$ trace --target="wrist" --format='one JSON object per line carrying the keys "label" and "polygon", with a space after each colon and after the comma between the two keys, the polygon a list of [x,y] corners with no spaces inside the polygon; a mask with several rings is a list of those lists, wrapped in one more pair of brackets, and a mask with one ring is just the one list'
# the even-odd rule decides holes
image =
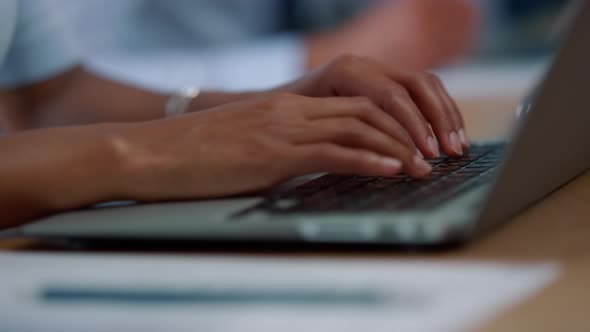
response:
{"label": "wrist", "polygon": [[15,222],[30,220],[48,214],[85,207],[103,201],[123,198],[124,189],[125,169],[120,149],[115,149],[107,138],[108,133],[119,129],[119,125],[106,125],[98,125],[37,130],[9,135],[0,140],[0,151],[11,156],[10,161],[0,165],[0,173],[6,180],[0,190],[0,207],[13,209],[11,217]]}
{"label": "wrist", "polygon": [[225,92],[205,91],[201,91],[197,97],[192,99],[187,108],[189,112],[194,112],[209,109],[226,104],[243,100],[255,97],[261,93],[257,92],[247,92],[233,93]]}
{"label": "wrist", "polygon": [[149,153],[149,149],[145,148],[146,136],[150,137],[150,130],[145,131],[141,129],[148,124],[168,120],[158,120],[145,123],[133,124],[124,124],[112,126],[97,140],[91,149],[97,155],[102,156],[92,161],[98,166],[100,177],[105,180],[94,195],[100,201],[123,200],[152,200],[155,193],[152,184],[152,180],[158,169],[156,162],[157,158]]}
{"label": "wrist", "polygon": [[70,158],[64,160],[61,169],[68,169],[68,185],[71,189],[67,195],[60,195],[51,201],[51,208],[56,211],[68,210],[107,201],[132,199],[130,195],[131,182],[136,175],[131,172],[128,153],[125,140],[118,134],[131,125],[123,124],[102,124],[85,127],[80,127],[80,142],[72,145],[70,149],[71,153]]}
{"label": "wrist", "polygon": [[124,191],[125,168],[121,158],[120,149],[115,149],[105,138],[105,133],[116,129],[120,126],[102,125],[85,126],[36,130],[7,135],[0,140],[0,153],[9,157],[0,164],[0,174],[2,178],[2,185],[0,189],[0,209],[5,212],[5,217],[0,223],[0,228],[12,226],[53,213],[86,207],[99,202],[121,198]]}

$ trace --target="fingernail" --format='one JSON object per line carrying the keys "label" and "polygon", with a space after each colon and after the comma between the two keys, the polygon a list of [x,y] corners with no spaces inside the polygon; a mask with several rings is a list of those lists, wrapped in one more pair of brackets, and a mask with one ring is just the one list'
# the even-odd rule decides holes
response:
{"label": "fingernail", "polygon": [[417,169],[421,174],[425,175],[429,174],[432,170],[432,166],[427,162],[423,159],[422,159],[417,156],[414,157],[414,162]]}
{"label": "fingernail", "polygon": [[470,141],[467,135],[466,134],[464,129],[460,129],[459,132],[459,137],[461,141],[461,142],[465,148],[468,148],[470,145]]}
{"label": "fingernail", "polygon": [[437,143],[433,137],[429,137],[427,141],[429,149],[434,156],[438,158],[439,157],[440,157],[439,147]]}
{"label": "fingernail", "polygon": [[402,169],[402,165],[401,161],[393,158],[389,158],[386,157],[382,158],[381,159],[381,163],[386,167],[392,170],[396,170],[398,171]]}
{"label": "fingernail", "polygon": [[456,132],[452,132],[449,136],[451,147],[452,150],[459,155],[463,155],[463,152],[459,138]]}
{"label": "fingernail", "polygon": [[418,149],[416,155],[422,159],[424,159],[424,157],[423,153],[419,150]]}

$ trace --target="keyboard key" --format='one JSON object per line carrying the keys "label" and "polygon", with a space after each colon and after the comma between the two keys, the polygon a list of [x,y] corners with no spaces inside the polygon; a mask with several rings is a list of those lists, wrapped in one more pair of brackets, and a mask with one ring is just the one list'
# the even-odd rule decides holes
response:
{"label": "keyboard key", "polygon": [[404,175],[399,175],[392,177],[375,177],[329,174],[304,184],[292,190],[275,195],[269,195],[265,201],[236,215],[238,217],[253,212],[263,212],[279,214],[308,213],[325,213],[349,211],[361,212],[366,211],[400,211],[410,209],[430,209],[452,199],[459,194],[488,181],[493,174],[492,170],[497,166],[502,156],[503,145],[483,145],[473,146],[468,154],[459,158],[450,158],[445,156],[429,161],[433,166],[433,172],[425,179],[412,179]]}

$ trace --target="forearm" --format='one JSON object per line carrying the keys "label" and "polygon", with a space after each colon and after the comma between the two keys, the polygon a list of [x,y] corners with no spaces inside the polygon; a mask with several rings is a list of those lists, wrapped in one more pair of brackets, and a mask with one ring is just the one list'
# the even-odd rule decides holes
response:
{"label": "forearm", "polygon": [[32,219],[56,212],[83,207],[97,202],[121,198],[124,194],[125,168],[119,153],[109,137],[110,133],[118,129],[119,125],[99,125],[32,131],[9,135],[0,139],[0,153],[3,157],[0,166],[0,210],[4,214],[0,221],[0,229],[18,225]]}
{"label": "forearm", "polygon": [[[80,125],[102,123],[118,123],[146,121],[163,118],[165,114],[165,105],[170,95],[136,87],[126,83],[118,82],[97,76],[81,69],[77,69],[51,80],[13,91],[2,93],[0,99],[4,103],[0,107],[5,128],[9,132],[13,132],[28,129]],[[189,111],[197,111],[214,107],[254,96],[257,93],[230,93],[210,91],[204,91],[190,106]]]}

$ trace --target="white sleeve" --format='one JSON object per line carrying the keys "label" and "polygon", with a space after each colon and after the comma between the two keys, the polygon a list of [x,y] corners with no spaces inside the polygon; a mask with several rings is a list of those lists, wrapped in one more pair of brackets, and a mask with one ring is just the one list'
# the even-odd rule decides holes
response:
{"label": "white sleeve", "polygon": [[31,83],[49,78],[72,67],[78,62],[79,58],[73,42],[68,33],[60,4],[51,0],[18,0],[16,28],[10,48],[0,69],[0,86],[7,87],[12,87]]}
{"label": "white sleeve", "polygon": [[163,91],[170,91],[189,86],[196,86],[206,89],[218,89],[227,91],[264,89],[279,85],[299,77],[305,70],[306,52],[305,43],[302,37],[297,35],[284,35],[273,39],[263,40],[204,50],[197,47],[178,51],[164,49],[158,52],[151,52],[144,54],[119,52],[90,57],[86,66],[94,72],[151,89]]}

